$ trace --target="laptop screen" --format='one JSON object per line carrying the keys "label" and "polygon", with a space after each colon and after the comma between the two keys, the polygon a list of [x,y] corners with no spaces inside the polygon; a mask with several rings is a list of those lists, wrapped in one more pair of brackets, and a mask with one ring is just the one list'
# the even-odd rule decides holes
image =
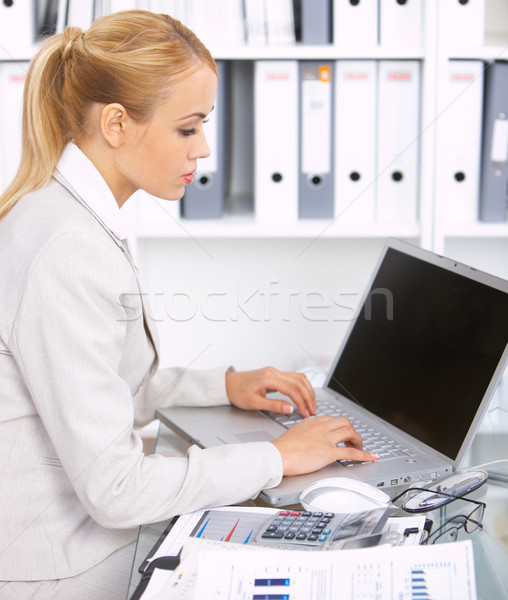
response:
{"label": "laptop screen", "polygon": [[[460,265],[460,271],[453,268],[453,262],[446,268],[389,247],[382,261],[360,311],[348,335],[327,386],[449,457],[455,460],[508,343],[508,293],[478,281],[474,270]],[[471,278],[464,274],[464,269],[471,274]]]}

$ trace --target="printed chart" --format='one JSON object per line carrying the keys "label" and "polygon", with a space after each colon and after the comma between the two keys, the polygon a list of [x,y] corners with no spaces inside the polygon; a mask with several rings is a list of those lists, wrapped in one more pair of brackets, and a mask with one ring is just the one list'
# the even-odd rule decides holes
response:
{"label": "printed chart", "polygon": [[301,551],[271,551],[260,553],[249,550],[234,553],[218,550],[203,552],[199,558],[196,586],[196,598],[206,591],[207,597],[216,600],[259,600],[269,598],[273,600],[333,600],[339,597],[344,600],[476,600],[476,591],[472,547],[469,542],[457,542],[452,544],[368,549],[361,552],[357,550],[347,550],[312,553]]}
{"label": "printed chart", "polygon": [[247,544],[254,539],[267,520],[267,514],[261,514],[229,511],[225,512],[214,510],[205,512],[194,530],[191,534],[191,536],[208,540]]}

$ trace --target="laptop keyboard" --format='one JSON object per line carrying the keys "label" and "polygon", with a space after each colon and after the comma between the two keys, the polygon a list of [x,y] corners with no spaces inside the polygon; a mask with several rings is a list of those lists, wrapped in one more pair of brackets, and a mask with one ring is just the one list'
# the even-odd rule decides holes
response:
{"label": "laptop keyboard", "polygon": [[[349,413],[344,409],[333,402],[324,398],[317,398],[317,412],[316,416],[322,416],[327,415],[335,417],[346,417],[361,436],[363,443],[363,449],[368,452],[378,454],[378,462],[380,461],[395,458],[416,456],[413,451],[392,439],[386,434],[380,432]],[[302,415],[296,411],[290,415],[283,415],[269,411],[263,411],[266,415],[288,429],[303,419]],[[339,462],[345,466],[352,466],[359,461],[345,460]]]}

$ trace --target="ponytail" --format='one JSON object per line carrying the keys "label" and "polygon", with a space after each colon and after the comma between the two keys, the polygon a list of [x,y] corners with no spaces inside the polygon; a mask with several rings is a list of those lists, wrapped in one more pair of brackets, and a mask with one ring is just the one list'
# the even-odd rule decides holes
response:
{"label": "ponytail", "polygon": [[208,50],[188,28],[169,16],[134,10],[116,13],[97,19],[86,32],[76,27],[70,27],[46,40],[30,64],[24,90],[22,128],[22,153],[19,168],[12,182],[0,198],[0,219],[6,214],[23,195],[47,185],[66,144],[83,132],[88,111],[92,104],[117,102],[123,105],[132,118],[141,122],[149,120],[156,107],[170,95],[172,82],[189,69],[206,64],[217,74],[216,65]]}

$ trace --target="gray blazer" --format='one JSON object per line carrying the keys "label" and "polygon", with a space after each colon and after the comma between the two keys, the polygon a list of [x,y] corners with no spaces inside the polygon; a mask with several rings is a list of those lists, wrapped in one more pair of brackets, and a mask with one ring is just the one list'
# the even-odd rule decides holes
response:
{"label": "gray blazer", "polygon": [[262,488],[278,484],[282,471],[279,452],[268,442],[239,444],[203,450],[193,446],[186,457],[143,456],[141,439],[134,429],[154,419],[157,408],[170,405],[206,405],[227,403],[224,370],[194,371],[184,368],[158,369],[158,339],[146,312],[136,270],[127,249],[57,172],[46,188],[23,197],[0,222],[0,534],[0,580],[52,579],[73,576],[95,565],[119,547],[135,539],[137,525],[157,521],[202,507],[233,503],[252,497]]}

